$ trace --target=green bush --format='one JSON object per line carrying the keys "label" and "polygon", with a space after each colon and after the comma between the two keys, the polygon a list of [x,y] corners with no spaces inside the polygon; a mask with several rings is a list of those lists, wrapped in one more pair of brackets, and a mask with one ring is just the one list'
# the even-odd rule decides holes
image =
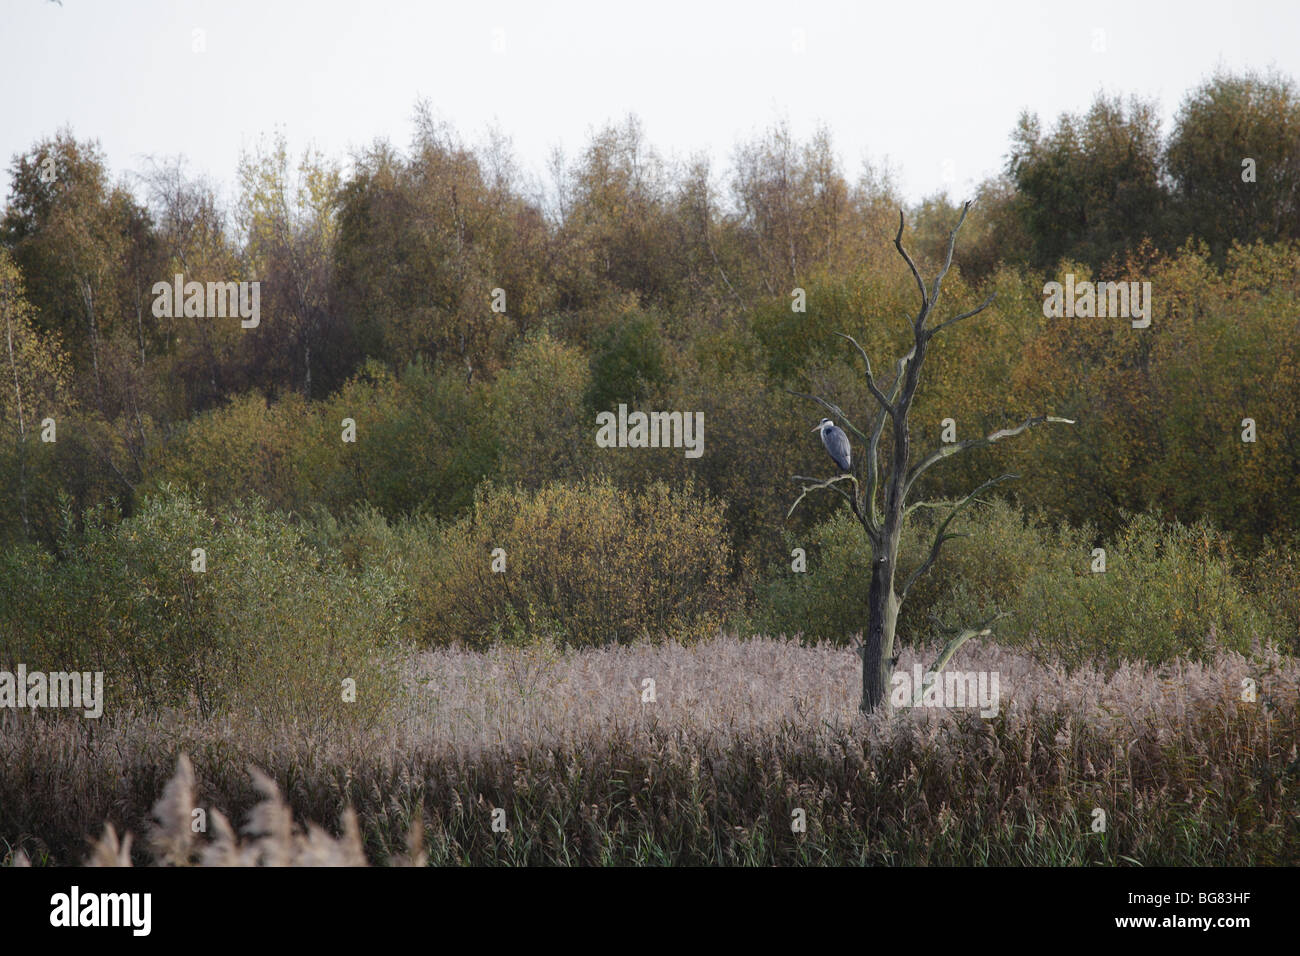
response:
{"label": "green bush", "polygon": [[499,476],[506,481],[534,489],[550,481],[572,480],[588,471],[596,430],[593,417],[583,408],[582,397],[591,382],[588,361],[582,350],[557,340],[542,330],[523,340],[514,352],[513,363],[495,382],[490,395],[494,427],[499,438]]}
{"label": "green bush", "polygon": [[260,495],[270,506],[286,510],[299,506],[302,497],[294,464],[295,449],[313,409],[299,394],[290,392],[273,404],[255,392],[236,397],[228,405],[198,415],[182,425],[168,442],[155,446],[145,466],[145,494],[155,492],[166,485],[180,486],[203,495],[205,502],[215,506],[232,505],[248,494]]}
{"label": "green bush", "polygon": [[[0,661],[46,670],[104,670],[108,706],[192,706],[205,715],[231,710],[273,721],[295,719],[317,722],[375,716],[387,708],[397,690],[391,652],[399,626],[399,582],[375,568],[358,575],[323,567],[299,528],[257,499],[228,509],[207,511],[193,496],[167,488],[143,501],[136,516],[115,523],[100,513],[86,515],[84,534],[65,533],[61,560],[30,546],[0,555]],[[344,703],[340,682],[349,677],[356,681],[356,703]],[[193,548],[206,550],[206,572],[192,569]]]}
{"label": "green bush", "polygon": [[1300,654],[1300,531],[1265,539],[1261,550],[1249,560],[1241,562],[1241,568],[1248,581],[1251,593],[1256,603],[1270,614],[1279,643],[1293,654]]}
{"label": "green bush", "polygon": [[[1191,526],[1162,522],[1151,514],[1130,515],[1114,537],[1101,543],[1106,552],[1106,573],[1094,573],[1091,536],[1067,530],[1055,536],[1042,531],[1047,546],[1022,588],[999,608],[1015,612],[999,629],[1004,643],[1025,645],[1068,666],[1096,660],[1110,667],[1127,658],[1162,664],[1178,657],[1208,660],[1224,647],[1246,653],[1254,642],[1275,642],[1277,635],[1271,620],[1233,573],[1234,561],[1229,539],[1202,522]],[[947,605],[940,599],[939,616],[954,618],[960,594],[950,590]],[[966,541],[966,549],[979,549],[978,542]],[[992,611],[994,601],[981,602]]]}
{"label": "green bush", "polygon": [[[855,519],[846,512],[836,512],[833,516],[811,528],[805,535],[786,535],[786,553],[792,555],[772,567],[766,578],[755,586],[756,607],[751,628],[759,633],[801,637],[809,641],[831,640],[840,643],[863,631],[867,620],[870,546]],[[802,548],[806,554],[807,572],[795,572],[792,566],[794,548]]]}
{"label": "green bush", "polygon": [[[233,505],[250,493],[262,496],[276,509],[305,511],[317,504],[342,515],[361,502],[369,502],[391,517],[423,510],[447,518],[470,506],[473,486],[496,466],[496,433],[486,408],[486,387],[468,383],[460,371],[433,373],[424,362],[411,363],[399,378],[372,361],[334,396],[311,404],[291,392],[272,403],[253,393],[187,422],[174,438],[157,450],[147,466],[148,491],[170,482],[201,492],[206,503],[218,506]],[[342,441],[343,419],[354,421],[356,442]]]}
{"label": "green bush", "polygon": [[[628,643],[639,636],[687,640],[711,634],[719,627],[729,602],[727,579],[730,557],[721,505],[712,500],[695,497],[690,486],[676,492],[657,482],[634,494],[603,480],[573,485],[551,484],[535,491],[484,486],[476,496],[473,514],[444,528],[426,563],[415,569],[415,609],[425,642],[438,645],[458,641],[479,648],[500,640],[546,637],[568,647]],[[505,549],[505,573],[492,572],[492,551]]]}
{"label": "green bush", "polygon": [[[319,407],[310,434],[303,434],[296,456],[306,501],[323,504],[338,515],[360,502],[368,502],[390,517],[418,512],[447,518],[462,513],[471,505],[473,487],[497,465],[497,435],[486,407],[488,389],[457,370],[434,372],[423,361],[415,361],[397,378],[377,363],[369,363],[361,374]],[[356,422],[356,443],[341,441],[342,421],[348,417]]]}
{"label": "green bush", "polygon": [[620,402],[635,408],[655,388],[668,380],[663,334],[654,315],[634,312],[603,331],[595,343],[590,361],[591,381],[585,396],[586,407],[591,413],[616,409]]}
{"label": "green bush", "polygon": [[[1111,666],[1130,658],[1162,663],[1179,656],[1206,660],[1223,647],[1245,652],[1254,644],[1293,642],[1296,620],[1275,612],[1234,573],[1235,560],[1228,537],[1203,524],[1163,523],[1149,514],[1129,515],[1113,539],[1100,542],[1106,553],[1106,573],[1093,572],[1094,529],[1048,526],[1043,520],[999,499],[958,517],[948,529],[971,536],[946,543],[938,563],[915,585],[900,614],[899,633],[904,643],[935,636],[935,618],[946,630],[1007,613],[996,625],[995,641],[1027,648],[1072,667],[1089,661]],[[757,623],[770,632],[841,641],[863,630],[867,617],[869,547],[852,517],[841,512],[813,529],[805,542],[789,542],[808,551],[808,573],[793,574],[788,563],[774,568],[758,591]],[[927,550],[939,513],[925,508],[904,532],[898,587]],[[1294,601],[1295,577],[1277,587]]]}

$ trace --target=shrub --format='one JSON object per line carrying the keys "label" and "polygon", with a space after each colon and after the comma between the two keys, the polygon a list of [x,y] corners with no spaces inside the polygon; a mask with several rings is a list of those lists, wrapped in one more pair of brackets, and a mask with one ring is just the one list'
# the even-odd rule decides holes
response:
{"label": "shrub", "polygon": [[668,378],[663,337],[659,324],[654,316],[646,313],[634,313],[604,330],[596,342],[590,361],[591,379],[585,395],[585,403],[590,413],[615,409],[620,402],[636,407],[654,387],[662,385]]}
{"label": "shrub", "polygon": [[586,413],[581,399],[591,380],[587,359],[582,350],[559,341],[540,331],[526,338],[515,351],[513,365],[497,379],[491,394],[494,426],[500,438],[500,476],[533,489],[547,482],[573,479],[583,473],[594,445],[595,419]]}
{"label": "shrub", "polygon": [[755,587],[756,605],[753,629],[759,632],[792,636],[799,635],[811,642],[827,639],[841,644],[864,629],[868,607],[868,579],[866,574],[871,558],[870,547],[855,519],[850,514],[838,512],[802,536],[786,535],[786,554],[801,546],[805,551],[808,571],[800,573],[792,569],[793,557],[773,566],[767,577]]}
{"label": "shrub", "polygon": [[[34,548],[17,549],[0,557],[0,661],[46,670],[104,670],[106,695],[111,706],[194,706],[206,716],[234,706],[272,722],[300,718],[325,723],[345,717],[372,717],[390,705],[395,688],[389,653],[398,627],[398,584],[376,568],[359,575],[322,568],[299,528],[258,500],[210,513],[192,496],[165,487],[159,495],[145,498],[136,516],[113,524],[100,512],[87,515],[84,535],[65,535],[61,562]],[[191,569],[191,550],[205,548],[207,568],[202,574]],[[341,680],[356,680],[356,703],[342,703]]]}
{"label": "shrub", "polygon": [[[342,515],[359,502],[369,502],[391,517],[420,510],[449,518],[470,505],[473,486],[496,465],[496,434],[485,407],[485,387],[467,385],[463,372],[431,372],[424,363],[414,362],[398,377],[372,361],[334,396],[312,404],[289,392],[273,403],[253,393],[187,422],[174,438],[156,452],[147,469],[148,491],[172,482],[200,493],[213,506],[231,506],[250,493],[260,495],[278,509],[303,511],[316,504]],[[356,443],[341,441],[342,420],[349,417],[356,423]]]}
{"label": "shrub", "polygon": [[1294,654],[1300,654],[1300,531],[1265,539],[1262,548],[1243,569],[1248,576],[1252,595],[1258,604],[1269,612],[1279,641]]}
{"label": "shrub", "polygon": [[[550,484],[537,491],[484,486],[476,496],[473,514],[444,529],[429,561],[417,570],[415,603],[425,641],[436,644],[460,641],[479,648],[500,639],[545,636],[569,647],[627,643],[640,635],[688,639],[710,634],[719,626],[728,601],[727,576],[730,557],[721,505],[711,499],[695,497],[690,486],[675,492],[659,482],[633,494],[603,479],[575,485]],[[506,572],[498,575],[491,570],[492,551],[505,549]]]}
{"label": "shrub", "polygon": [[[1203,524],[1162,523],[1150,514],[1129,515],[1113,539],[1101,542],[1106,550],[1106,573],[1092,572],[1095,532],[1090,527],[1051,529],[1041,518],[1004,501],[996,500],[956,518],[949,530],[971,535],[946,544],[938,562],[910,593],[900,616],[900,634],[909,642],[936,636],[932,617],[947,629],[973,624],[1005,611],[994,632],[999,643],[1028,647],[1069,667],[1093,661],[1112,666],[1127,658],[1162,663],[1179,656],[1205,660],[1224,648],[1245,652],[1255,643],[1276,643],[1289,633],[1234,573],[1234,557],[1228,537]],[[841,512],[814,528],[807,540],[808,574],[793,574],[788,564],[775,566],[759,590],[758,622],[771,631],[842,641],[861,631],[866,620],[869,547],[852,517]],[[905,530],[898,587],[927,550],[940,512],[924,508]]]}
{"label": "shrub", "polygon": [[[1106,573],[1092,572],[1092,540],[1077,532],[1061,531],[1013,599],[1013,616],[1002,629],[1005,643],[1026,645],[1071,667],[1094,660],[1112,667],[1128,658],[1163,664],[1177,657],[1208,661],[1222,648],[1246,653],[1255,642],[1272,643],[1276,638],[1272,623],[1233,573],[1233,555],[1229,539],[1202,521],[1189,527],[1176,522],[1165,524],[1150,514],[1130,515],[1113,539],[1102,542],[1106,552]],[[939,612],[952,618],[952,604]]]}
{"label": "shrub", "polygon": [[311,413],[311,407],[299,394],[289,392],[274,404],[255,392],[234,398],[228,405],[197,416],[185,423],[167,443],[156,447],[146,465],[145,493],[155,492],[169,484],[201,493],[207,502],[216,506],[231,505],[250,493],[263,497],[273,508],[289,509],[298,506],[300,497],[292,449]]}
{"label": "shrub", "polygon": [[[479,383],[470,384],[459,370],[432,371],[423,361],[415,361],[397,378],[374,362],[319,408],[312,429],[305,429],[296,454],[305,500],[322,503],[337,515],[345,512],[358,502],[368,502],[389,517],[424,512],[447,518],[462,513],[472,502],[472,488],[495,467],[497,458],[496,433],[486,407],[487,388]],[[349,417],[357,424],[356,443],[341,442],[341,422]]]}

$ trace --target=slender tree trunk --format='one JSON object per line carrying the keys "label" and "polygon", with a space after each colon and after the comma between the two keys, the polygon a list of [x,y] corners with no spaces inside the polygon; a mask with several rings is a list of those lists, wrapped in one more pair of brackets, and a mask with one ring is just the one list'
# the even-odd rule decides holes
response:
{"label": "slender tree trunk", "polygon": [[140,365],[142,373],[146,365],[146,354],[145,341],[143,333],[143,301],[137,293],[137,331]]}
{"label": "slender tree trunk", "polygon": [[[861,709],[869,714],[881,705],[888,707],[888,687],[894,663],[894,647],[897,619],[901,602],[894,586],[905,503],[905,486],[910,464],[910,433],[908,418],[927,350],[925,338],[917,335],[911,357],[903,372],[902,391],[895,408],[890,476],[885,495],[885,516],[878,549],[873,548],[873,568],[869,595],[868,624],[863,651],[863,694]],[[929,310],[923,305],[922,321]]]}
{"label": "slender tree trunk", "polygon": [[306,335],[304,345],[304,396],[309,402],[312,394],[311,357],[312,346],[310,324],[306,331]]}
{"label": "slender tree trunk", "polygon": [[81,278],[81,287],[83,302],[85,307],[95,384],[96,404],[100,413],[104,414],[103,392],[98,350],[98,327],[95,307],[94,292],[88,280]]}
{"label": "slender tree trunk", "polygon": [[22,402],[22,392],[17,369],[13,339],[13,321],[6,305],[6,325],[8,354],[13,374],[19,437],[18,443],[19,463],[19,492],[24,538],[30,538],[28,506],[26,462],[26,442],[25,421]]}

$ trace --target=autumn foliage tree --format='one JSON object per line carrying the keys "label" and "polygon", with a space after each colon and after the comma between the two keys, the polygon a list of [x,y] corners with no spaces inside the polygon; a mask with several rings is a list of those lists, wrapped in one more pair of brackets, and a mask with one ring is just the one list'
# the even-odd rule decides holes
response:
{"label": "autumn foliage tree", "polygon": [[[49,519],[53,518],[50,495],[53,483],[47,480],[52,443],[39,441],[45,419],[55,418],[55,427],[69,403],[68,385],[72,370],[55,331],[42,331],[35,325],[35,312],[25,298],[21,275],[9,254],[0,248],[0,358],[0,428],[4,437],[0,453],[0,482],[12,492],[18,511],[0,514],[0,540],[19,531],[24,538],[32,538],[36,530],[49,531]],[[37,508],[37,498],[44,502],[45,508]]]}
{"label": "autumn foliage tree", "polygon": [[1006,169],[1017,189],[1020,217],[1032,243],[1032,266],[1049,269],[1067,255],[1098,266],[1145,236],[1160,235],[1167,198],[1161,179],[1161,144],[1156,106],[1134,98],[1126,106],[1120,99],[1101,96],[1084,115],[1063,114],[1053,128],[1045,133],[1036,115],[1022,114],[1014,134]]}
{"label": "autumn foliage tree", "polygon": [[1204,239],[1220,262],[1234,240],[1247,245],[1256,239],[1272,242],[1300,237],[1300,96],[1292,79],[1274,74],[1268,75],[1219,73],[1190,93],[1180,107],[1165,155],[1165,165],[1172,180],[1175,210],[1182,233]]}

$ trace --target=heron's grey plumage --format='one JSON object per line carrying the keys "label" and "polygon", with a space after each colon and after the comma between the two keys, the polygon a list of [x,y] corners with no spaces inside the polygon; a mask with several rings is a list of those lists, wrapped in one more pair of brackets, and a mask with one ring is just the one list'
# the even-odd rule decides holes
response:
{"label": "heron's grey plumage", "polygon": [[823,419],[817,427],[826,450],[842,473],[851,473],[851,446],[846,433],[829,419]]}

